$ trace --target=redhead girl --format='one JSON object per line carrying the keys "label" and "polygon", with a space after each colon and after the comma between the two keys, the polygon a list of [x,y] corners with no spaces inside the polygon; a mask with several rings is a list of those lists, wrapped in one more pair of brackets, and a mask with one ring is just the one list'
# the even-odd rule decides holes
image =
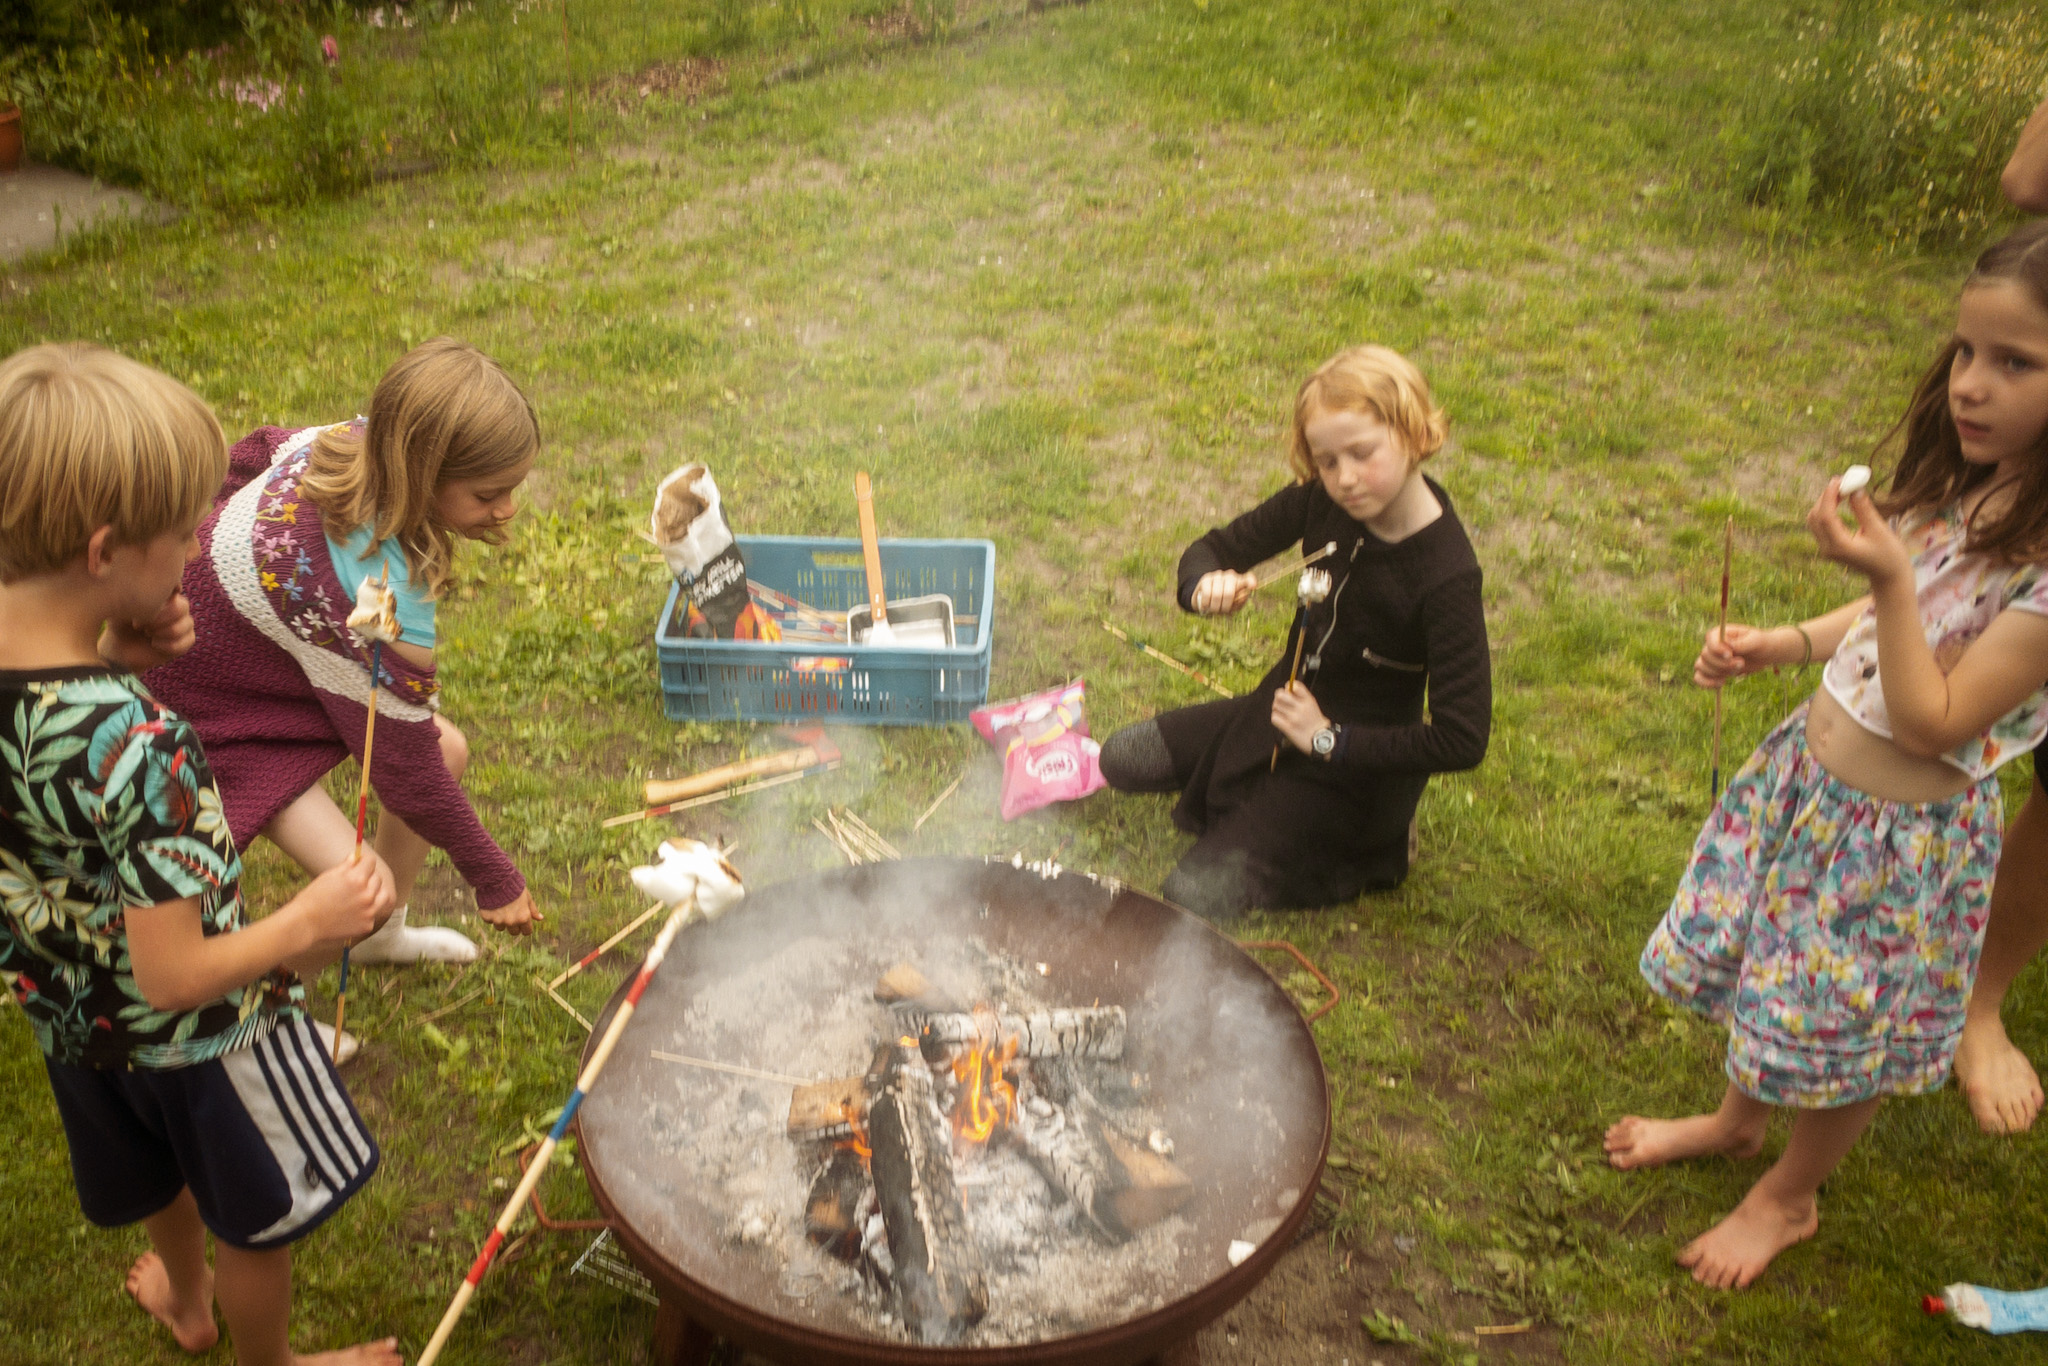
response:
{"label": "redhead girl", "polygon": [[516,510],[515,492],[533,467],[541,442],[531,404],[497,364],[465,343],[440,338],[415,348],[392,366],[376,387],[367,420],[299,429],[261,427],[232,448],[229,476],[198,533],[203,548],[184,573],[198,640],[191,652],[148,673],[150,690],[194,724],[212,762],[237,847],[262,834],[316,875],[352,856],[354,823],[323,790],[319,780],[352,755],[360,763],[370,691],[369,656],[344,622],[363,579],[387,574],[397,598],[401,640],[382,652],[372,782],[382,807],[374,851],[390,867],[400,904],[380,929],[353,949],[356,962],[468,961],[476,946],[454,929],[411,927],[404,904],[432,846],[442,848],[474,890],[482,919],[512,933],[528,933],[539,917],[523,877],[482,825],[459,785],[470,752],[465,734],[438,711],[436,610],[461,540],[502,541]]}
{"label": "redhead girl", "polygon": [[1768,736],[1723,794],[1700,837],[1673,903],[1642,954],[1641,971],[1658,994],[1729,1026],[1725,1093],[1715,1112],[1665,1121],[1626,1116],[1605,1135],[1610,1162],[1624,1169],[1713,1154],[1755,1156],[1774,1107],[1794,1112],[1788,1146],[1729,1215],[1686,1247],[1678,1260],[1703,1284],[1746,1287],[1780,1252],[1817,1231],[1817,1190],[1869,1124],[1883,1096],[1921,1094],[1945,1083],[1960,1038],[2000,850],[1999,768],[2048,738],[2048,274],[2048,223],[2019,230],[1981,255],[1961,294],[1954,333],[1916,391],[1902,424],[1903,448],[1884,499],[1859,491],[1844,503],[1832,481],[1807,517],[1822,555],[1868,578],[1869,595],[1801,625],[1711,632],[1696,664],[1696,681],[1710,688],[1762,668],[1826,659],[1821,688]]}
{"label": "redhead girl", "polygon": [[[1329,597],[1300,613],[1279,658],[1258,686],[1246,696],[1171,711],[1111,735],[1099,760],[1107,782],[1124,791],[1179,791],[1174,821],[1200,837],[1162,887],[1167,897],[1208,918],[1228,922],[1249,908],[1320,907],[1401,883],[1408,869],[1410,825],[1430,773],[1474,768],[1484,756],[1490,730],[1491,676],[1478,561],[1446,491],[1421,470],[1446,439],[1446,422],[1418,368],[1392,349],[1365,345],[1338,353],[1303,382],[1294,404],[1289,487],[1190,545],[1180,560],[1178,600],[1185,609],[1209,615],[1234,613],[1250,598],[1254,567],[1294,545],[1313,550],[1335,541],[1337,551],[1322,562],[1334,579]],[[1297,638],[1305,645],[1299,682],[1287,683]]]}

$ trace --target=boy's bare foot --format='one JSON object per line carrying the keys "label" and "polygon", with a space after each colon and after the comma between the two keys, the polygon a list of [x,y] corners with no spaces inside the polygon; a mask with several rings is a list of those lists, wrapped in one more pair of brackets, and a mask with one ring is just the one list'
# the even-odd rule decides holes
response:
{"label": "boy's bare foot", "polygon": [[1778,1253],[1813,1236],[1818,1227],[1817,1205],[1811,1198],[1790,1207],[1752,1190],[1731,1214],[1685,1247],[1676,1260],[1689,1269],[1697,1282],[1718,1289],[1745,1288],[1761,1275]]}
{"label": "boy's bare foot", "polygon": [[183,1351],[194,1354],[205,1353],[217,1344],[220,1334],[212,1314],[212,1276],[207,1274],[205,1297],[197,1304],[181,1305],[176,1302],[166,1266],[155,1251],[141,1254],[130,1270],[125,1283],[126,1290],[146,1312],[167,1328]]}
{"label": "boy's bare foot", "polygon": [[1738,1126],[1717,1113],[1665,1120],[1626,1116],[1607,1129],[1603,1142],[1610,1166],[1624,1170],[1659,1165],[1678,1160],[1715,1154],[1744,1158],[1753,1157],[1762,1149],[1764,1125]]}
{"label": "boy's bare foot", "polygon": [[2014,1134],[2029,1130],[2043,1105],[2043,1091],[2035,1070],[2026,1056],[2011,1043],[1996,1015],[1967,1018],[1954,1063],[1957,1081],[1981,1130],[1994,1134]]}
{"label": "boy's bare foot", "polygon": [[294,1366],[403,1366],[395,1337],[328,1352],[308,1354],[293,1353],[291,1360]]}

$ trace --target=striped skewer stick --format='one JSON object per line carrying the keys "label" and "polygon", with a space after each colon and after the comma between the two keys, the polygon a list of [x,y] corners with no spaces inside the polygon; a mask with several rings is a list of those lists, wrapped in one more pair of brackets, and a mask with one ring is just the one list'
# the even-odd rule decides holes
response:
{"label": "striped skewer stick", "polygon": [[433,1366],[478,1287],[492,1265],[510,1229],[549,1166],[556,1147],[598,1079],[678,933],[691,916],[696,902],[687,900],[676,907],[649,950],[622,1003],[590,1057],[555,1122],[533,1157],[417,1362],[417,1366]]}
{"label": "striped skewer stick", "polygon": [[1200,671],[1160,651],[1144,641],[1135,639],[1106,619],[1101,624],[1107,632],[1140,652],[1204,685],[1221,696],[1228,698],[1236,696]]}
{"label": "striped skewer stick", "polygon": [[553,991],[586,969],[599,958],[640,928],[663,909],[662,903],[657,902],[547,984],[548,990]]}
{"label": "striped skewer stick", "polygon": [[[372,648],[370,671],[371,686],[369,699],[358,806],[355,827],[355,841],[351,856],[351,863],[359,858],[364,841],[377,704],[376,700],[381,663],[381,641],[375,641]],[[350,946],[345,944],[340,962],[336,1000],[335,1033],[332,1060],[339,1066],[351,963]]]}
{"label": "striped skewer stick", "polygon": [[[1720,779],[1725,689],[1726,681],[1715,690],[1711,771],[1711,802],[1717,803],[1720,789]],[[1720,586],[1719,611],[1719,638],[1724,645],[1728,616],[1733,547],[1733,520],[1732,515],[1726,521],[1724,540],[1724,560]]]}

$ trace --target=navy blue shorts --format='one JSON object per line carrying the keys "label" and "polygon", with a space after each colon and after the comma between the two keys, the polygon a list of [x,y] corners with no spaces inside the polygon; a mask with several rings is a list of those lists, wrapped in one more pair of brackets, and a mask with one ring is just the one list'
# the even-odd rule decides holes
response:
{"label": "navy blue shorts", "polygon": [[204,1063],[167,1071],[106,1069],[45,1061],[68,1142],[79,1202],[88,1220],[105,1228],[130,1224],[165,1209],[188,1186],[205,1225],[222,1243],[257,1251],[291,1243],[330,1217],[376,1170],[380,1155],[307,1018],[293,1014],[259,1043]]}

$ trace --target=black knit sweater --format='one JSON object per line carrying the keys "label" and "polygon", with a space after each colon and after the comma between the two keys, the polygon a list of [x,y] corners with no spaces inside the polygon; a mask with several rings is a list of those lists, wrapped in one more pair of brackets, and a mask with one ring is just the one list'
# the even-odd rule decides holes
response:
{"label": "black knit sweater", "polygon": [[[1343,749],[1333,766],[1359,778],[1369,774],[1423,774],[1471,769],[1483,760],[1490,733],[1491,691],[1490,657],[1481,598],[1482,569],[1449,497],[1433,480],[1426,483],[1444,509],[1440,518],[1398,543],[1386,544],[1332,501],[1318,482],[1288,486],[1257,507],[1190,544],[1179,563],[1179,602],[1187,610],[1199,578],[1219,568],[1245,572],[1297,543],[1308,551],[1335,540],[1338,551],[1322,562],[1335,580],[1330,599],[1309,609],[1302,675],[1326,716],[1345,727]],[[1263,766],[1276,735],[1267,721],[1243,755],[1217,755],[1223,771],[1253,760]],[[1271,694],[1284,684],[1295,644],[1291,631],[1285,652],[1256,690],[1269,712]]]}

